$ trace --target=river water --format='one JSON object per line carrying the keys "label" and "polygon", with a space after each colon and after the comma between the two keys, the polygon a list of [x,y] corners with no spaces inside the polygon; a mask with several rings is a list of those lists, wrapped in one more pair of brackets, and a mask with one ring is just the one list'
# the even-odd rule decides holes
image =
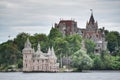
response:
{"label": "river water", "polygon": [[92,71],[94,72],[79,73],[29,73],[15,72],[0,72],[0,80],[120,80],[120,72],[118,71],[106,71],[108,72],[104,71],[105,72],[97,71]]}

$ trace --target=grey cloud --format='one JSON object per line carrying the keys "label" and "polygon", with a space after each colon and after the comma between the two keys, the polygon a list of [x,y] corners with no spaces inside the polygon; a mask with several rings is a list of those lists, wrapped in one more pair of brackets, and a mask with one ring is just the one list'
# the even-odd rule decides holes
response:
{"label": "grey cloud", "polygon": [[[8,34],[7,31],[9,28],[11,32],[12,27],[28,27],[33,26],[33,27],[37,26],[46,27],[45,29],[49,29],[47,30],[44,32],[49,31],[50,27],[56,22],[59,22],[60,17],[61,18],[65,19],[69,19],[73,18],[78,22],[78,26],[81,27],[85,27],[86,21],[89,19],[90,15],[90,10],[92,7],[94,15],[96,21],[97,20],[100,25],[100,27],[105,25],[106,27],[111,25],[120,26],[120,24],[118,24],[120,20],[119,15],[120,17],[120,8],[119,10],[120,5],[120,1],[118,0],[0,0],[0,32],[6,34]],[[14,35],[18,34],[16,32],[12,32],[13,36]],[[116,30],[119,31],[120,30],[120,29]],[[107,24],[110,23],[112,24]],[[49,25],[49,28],[48,27]],[[35,33],[35,30],[34,31]]]}

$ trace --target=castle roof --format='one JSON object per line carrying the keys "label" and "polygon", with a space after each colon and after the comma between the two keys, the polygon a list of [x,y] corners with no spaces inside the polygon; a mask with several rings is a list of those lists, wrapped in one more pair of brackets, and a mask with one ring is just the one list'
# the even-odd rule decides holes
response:
{"label": "castle roof", "polygon": [[29,40],[29,38],[27,38],[27,40],[25,44],[25,48],[31,48],[31,44]]}
{"label": "castle roof", "polygon": [[65,23],[66,26],[72,26],[73,22],[74,23],[76,22],[73,20],[62,20],[58,23]]}
{"label": "castle roof", "polygon": [[55,54],[54,49],[54,48],[52,46],[51,53],[52,58],[58,59],[57,58]]}
{"label": "castle roof", "polygon": [[95,20],[94,19],[93,14],[92,12],[89,20],[89,24],[90,23],[94,24]]}

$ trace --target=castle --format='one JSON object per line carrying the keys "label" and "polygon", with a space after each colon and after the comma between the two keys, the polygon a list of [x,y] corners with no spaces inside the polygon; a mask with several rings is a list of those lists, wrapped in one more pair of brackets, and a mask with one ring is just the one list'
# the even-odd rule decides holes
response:
{"label": "castle", "polygon": [[57,58],[54,51],[53,46],[52,49],[49,48],[47,53],[43,53],[40,48],[40,44],[38,44],[36,53],[35,51],[32,47],[31,49],[31,44],[29,40],[29,37],[26,42],[23,51],[22,49],[23,59],[23,71],[26,72],[35,71],[50,72],[58,72],[59,70],[59,63],[57,63]]}
{"label": "castle", "polygon": [[56,28],[64,35],[62,36],[69,35],[78,34],[84,38],[84,39],[88,39],[93,41],[93,43],[94,41],[96,45],[94,53],[101,53],[102,50],[106,50],[107,48],[107,41],[105,41],[105,37],[104,28],[103,29],[101,32],[98,28],[98,24],[96,20],[95,22],[93,15],[93,12],[91,12],[91,15],[88,23],[88,20],[86,24],[86,29],[78,28],[77,26],[77,22],[76,22],[73,20],[60,20],[59,24],[55,23],[55,28]]}

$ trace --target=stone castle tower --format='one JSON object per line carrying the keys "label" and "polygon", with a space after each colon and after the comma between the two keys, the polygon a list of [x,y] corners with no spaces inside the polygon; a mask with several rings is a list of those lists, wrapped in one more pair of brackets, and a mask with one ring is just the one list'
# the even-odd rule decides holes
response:
{"label": "stone castle tower", "polygon": [[57,58],[54,51],[54,50],[53,46],[52,49],[49,48],[47,53],[43,53],[40,48],[40,44],[38,44],[36,53],[35,50],[31,48],[31,44],[28,38],[27,40],[24,47],[23,52],[22,50],[23,56],[23,70],[24,72],[37,71],[55,72],[59,71],[59,63],[57,63]]}
{"label": "stone castle tower", "polygon": [[91,41],[95,42],[96,45],[95,50],[94,52],[97,53],[101,53],[102,50],[106,50],[107,48],[107,42],[105,40],[104,28],[104,26],[102,31],[101,32],[98,28],[98,24],[96,20],[95,22],[93,15],[93,12],[92,12],[90,17],[89,22],[87,20],[86,27],[86,28],[84,32],[83,33],[83,37],[86,39],[93,40]]}

